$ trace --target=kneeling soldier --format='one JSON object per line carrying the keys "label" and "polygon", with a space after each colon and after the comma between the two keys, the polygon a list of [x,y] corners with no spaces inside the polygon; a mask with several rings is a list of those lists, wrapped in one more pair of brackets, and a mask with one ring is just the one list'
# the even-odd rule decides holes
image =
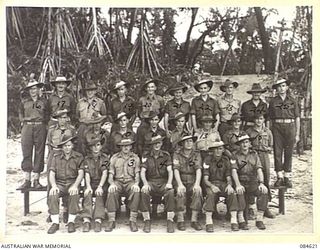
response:
{"label": "kneeling soldier", "polygon": [[[82,216],[83,218],[83,232],[90,232],[90,222],[93,217],[94,221],[94,232],[101,232],[101,225],[102,221],[105,217],[104,205],[106,197],[107,187],[106,182],[108,173],[109,161],[109,156],[102,152],[102,146],[104,142],[101,136],[90,133],[86,138],[90,138],[87,143],[90,149],[90,153],[86,156],[82,164],[85,172],[85,178],[86,188],[84,194],[84,200],[83,204],[84,208]],[[96,197],[94,210],[93,208],[92,199],[92,195],[94,191]]]}
{"label": "kneeling soldier", "polygon": [[231,231],[238,231],[239,227],[237,221],[237,213],[239,210],[239,204],[237,195],[235,191],[232,186],[231,169],[231,165],[235,164],[235,160],[230,160],[227,156],[223,155],[224,149],[224,145],[223,141],[217,140],[210,145],[209,150],[213,150],[213,154],[206,157],[203,164],[203,169],[204,183],[206,186],[206,191],[207,195],[206,200],[204,205],[204,209],[206,213],[206,232],[214,232],[212,214],[215,211],[219,196],[223,196],[227,198],[227,204],[228,210],[231,214]]}
{"label": "kneeling soldier", "polygon": [[194,150],[194,143],[198,137],[190,135],[186,136],[182,137],[179,143],[182,145],[182,148],[177,150],[173,155],[173,162],[174,174],[177,184],[176,190],[177,192],[176,202],[177,220],[178,223],[177,226],[179,230],[183,231],[185,230],[184,213],[186,209],[186,205],[190,204],[190,209],[192,210],[191,221],[191,227],[198,231],[203,229],[198,221],[198,215],[201,210],[202,206],[202,191],[200,186],[201,176],[201,169],[202,165],[200,152]]}
{"label": "kneeling soldier", "polygon": [[[238,163],[232,166],[232,176],[235,182],[237,194],[241,196],[245,191],[247,197],[253,196],[257,198],[257,211],[256,225],[258,229],[263,230],[266,228],[263,222],[264,213],[267,207],[268,199],[268,188],[264,184],[264,177],[260,160],[258,155],[256,151],[250,150],[250,137],[246,134],[238,138],[237,144],[241,147],[239,150],[235,152],[235,157],[237,162]],[[242,214],[238,214],[239,224],[244,222]]]}
{"label": "kneeling soldier", "polygon": [[61,142],[56,146],[62,147],[62,151],[53,155],[53,156],[49,170],[49,184],[51,188],[49,192],[48,201],[49,212],[53,223],[49,229],[47,234],[54,234],[59,228],[59,197],[67,196],[68,200],[68,213],[69,211],[68,220],[68,232],[70,233],[75,232],[75,226],[74,221],[79,209],[79,186],[85,172],[80,167],[84,157],[79,153],[73,150],[74,145],[73,140],[75,137],[71,135],[64,135]]}
{"label": "kneeling soldier", "polygon": [[156,196],[160,197],[164,196],[165,209],[167,212],[167,233],[174,233],[174,226],[173,222],[174,214],[174,207],[175,203],[174,196],[174,190],[172,184],[173,175],[171,158],[169,153],[160,149],[162,145],[164,137],[158,135],[151,138],[151,140],[147,143],[152,146],[151,151],[146,153],[142,156],[141,175],[141,179],[143,183],[143,186],[141,190],[141,209],[145,224],[143,231],[147,233],[151,232],[150,217],[150,204],[151,196]]}
{"label": "kneeling soldier", "polygon": [[136,222],[138,213],[138,209],[140,200],[140,190],[139,186],[140,176],[140,159],[136,154],[132,152],[132,146],[134,142],[131,138],[127,138],[121,140],[117,145],[121,147],[121,151],[113,155],[110,160],[110,164],[108,181],[110,185],[108,189],[108,193],[106,203],[106,207],[108,211],[108,217],[109,221],[105,229],[106,232],[111,232],[115,226],[115,218],[116,212],[120,207],[120,203],[119,201],[120,195],[125,195],[128,201],[128,206],[130,210],[130,230],[133,232],[139,231],[138,230]]}

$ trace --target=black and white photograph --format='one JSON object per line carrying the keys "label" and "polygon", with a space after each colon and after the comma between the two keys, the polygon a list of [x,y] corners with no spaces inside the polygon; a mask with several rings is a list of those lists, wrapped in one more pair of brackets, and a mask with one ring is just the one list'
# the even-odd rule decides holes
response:
{"label": "black and white photograph", "polygon": [[202,236],[212,239],[219,236],[282,235],[313,235],[316,231],[314,192],[316,179],[313,165],[312,114],[313,60],[314,6],[308,3],[266,6],[258,5],[245,6],[129,7],[112,7],[107,3],[89,7],[46,6],[44,1],[43,6],[5,5],[6,75],[7,127],[6,134],[6,161],[3,165],[6,183],[3,187],[5,199],[5,237],[23,237],[36,234],[38,238],[75,235],[79,238],[101,236],[160,236],[164,239],[173,235],[189,237]]}

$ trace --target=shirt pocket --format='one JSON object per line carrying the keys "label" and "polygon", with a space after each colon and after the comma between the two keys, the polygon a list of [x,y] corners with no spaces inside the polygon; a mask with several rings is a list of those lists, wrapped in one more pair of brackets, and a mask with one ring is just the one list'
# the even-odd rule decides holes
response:
{"label": "shirt pocket", "polygon": [[76,178],[78,174],[78,170],[77,165],[75,161],[70,161],[67,165],[67,177],[70,178]]}
{"label": "shirt pocket", "polygon": [[133,177],[135,176],[135,172],[136,160],[134,158],[130,158],[130,160],[129,158],[127,162],[126,166],[127,164],[127,168],[128,176],[129,174],[132,178]]}

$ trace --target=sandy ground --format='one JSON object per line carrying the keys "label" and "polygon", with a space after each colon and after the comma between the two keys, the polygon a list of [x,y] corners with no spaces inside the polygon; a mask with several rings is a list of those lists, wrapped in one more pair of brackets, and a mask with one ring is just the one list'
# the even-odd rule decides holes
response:
{"label": "sandy ground", "polygon": [[[286,193],[286,199],[285,203],[286,207],[285,215],[280,215],[276,207],[278,199],[275,192],[272,193],[272,200],[270,208],[273,213],[277,215],[275,219],[265,219],[265,223],[267,230],[261,231],[256,228],[253,221],[249,221],[250,230],[246,231],[232,232],[232,234],[255,233],[275,233],[279,234],[308,233],[313,233],[313,201],[312,178],[312,151],[305,151],[303,156],[294,155],[293,164],[293,188]],[[47,215],[46,192],[32,192],[30,195],[30,209],[31,213],[26,216],[23,215],[23,194],[15,190],[23,182],[23,177],[20,165],[22,157],[20,143],[20,139],[7,139],[7,165],[6,192],[7,196],[6,213],[6,235],[25,235],[25,233],[42,234],[46,235],[46,232],[50,225],[46,221]],[[237,80],[243,87],[237,90],[235,96],[242,100],[246,100],[251,97],[243,91],[250,89],[252,82],[261,81],[263,77],[258,79],[252,74],[247,76],[235,76],[229,77],[233,80]],[[220,234],[231,233],[230,227],[230,223],[224,219],[225,206],[221,203],[219,207],[221,214],[214,219],[215,230],[215,234]],[[114,231],[110,233],[102,232],[99,234],[109,234],[120,235],[130,233],[128,222],[125,212],[122,212],[120,218]],[[166,219],[157,219],[152,222],[152,234],[166,233]],[[176,230],[177,234],[195,233],[200,234],[206,234],[204,230],[197,232],[190,227],[187,220],[187,229],[184,233]],[[67,234],[67,228],[61,222],[60,229],[56,234]],[[139,230],[138,234],[142,232],[143,222],[140,216],[138,222]],[[46,176],[44,172],[41,178],[41,183],[46,184]],[[275,180],[273,166],[271,170],[272,176],[271,184]],[[82,233],[79,221],[76,234]],[[221,93],[215,85],[212,91],[215,93]],[[195,94],[190,90],[187,97],[191,97]],[[204,227],[204,216],[199,220]],[[87,235],[93,235],[97,233],[91,231]],[[160,206],[158,211],[161,212],[164,208]],[[273,158],[270,154],[271,162],[273,162]]]}

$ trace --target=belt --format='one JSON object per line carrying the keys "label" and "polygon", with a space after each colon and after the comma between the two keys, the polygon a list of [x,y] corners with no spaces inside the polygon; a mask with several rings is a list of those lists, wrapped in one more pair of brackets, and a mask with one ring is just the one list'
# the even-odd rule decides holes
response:
{"label": "belt", "polygon": [[291,123],[295,122],[295,119],[274,119],[273,121],[276,123]]}
{"label": "belt", "polygon": [[40,121],[33,121],[33,122],[31,121],[27,121],[23,123],[26,123],[24,124],[31,125],[39,125],[44,123]]}

